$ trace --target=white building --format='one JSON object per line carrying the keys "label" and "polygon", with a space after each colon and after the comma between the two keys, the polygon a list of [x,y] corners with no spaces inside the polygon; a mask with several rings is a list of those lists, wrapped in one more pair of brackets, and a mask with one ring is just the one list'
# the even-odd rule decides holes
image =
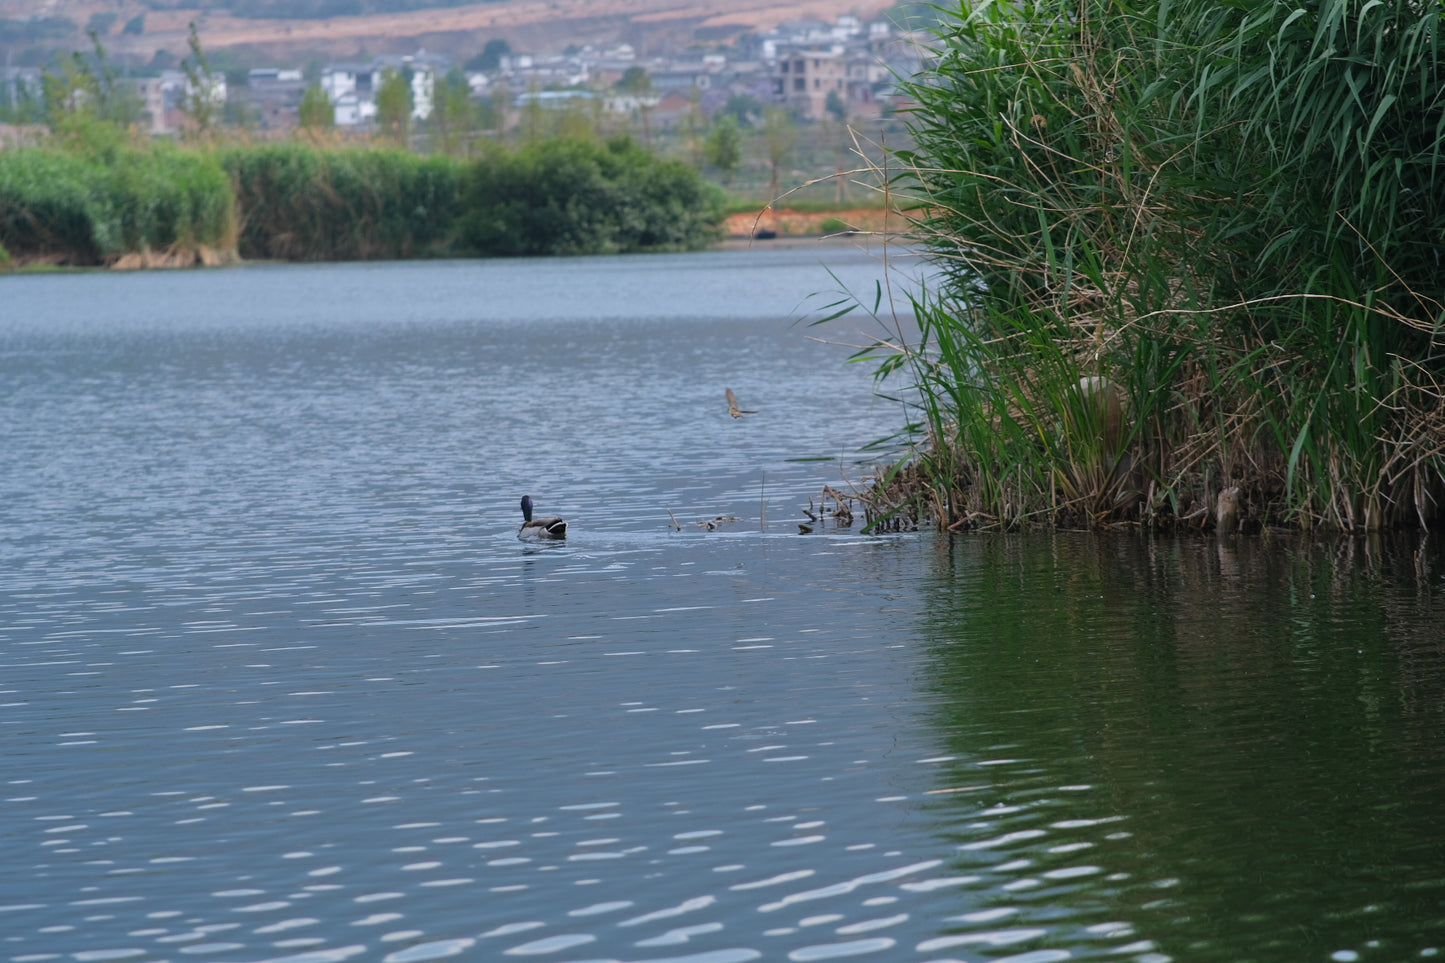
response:
{"label": "white building", "polygon": [[323,68],[320,83],[335,110],[335,124],[340,127],[353,127],[372,123],[377,116],[376,96],[387,71],[391,70],[409,79],[412,105],[411,117],[415,120],[426,120],[434,111],[436,84],[450,64],[446,58],[419,51],[416,55],[378,57],[369,64],[331,64]]}
{"label": "white building", "polygon": [[324,67],[321,73],[320,84],[334,108],[334,119],[337,127],[354,127],[371,121],[376,115],[375,93],[380,81],[380,72],[371,65],[343,64],[332,64]]}
{"label": "white building", "polygon": [[376,84],[380,84],[382,72],[391,69],[409,79],[412,104],[412,120],[425,120],[434,112],[436,87],[440,78],[445,75],[450,66],[450,60],[444,56],[429,54],[423,49],[413,55],[377,57],[372,66],[376,73]]}

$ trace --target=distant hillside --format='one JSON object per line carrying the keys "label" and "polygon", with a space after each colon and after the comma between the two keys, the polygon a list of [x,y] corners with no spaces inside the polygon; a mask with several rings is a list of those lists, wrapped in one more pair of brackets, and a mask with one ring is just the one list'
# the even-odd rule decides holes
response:
{"label": "distant hillside", "polygon": [[[183,10],[200,8],[228,13],[238,18],[306,20],[390,14],[449,8],[476,4],[478,0],[227,0],[215,4],[198,3],[193,0],[140,0],[140,5],[151,10]],[[483,3],[497,3],[505,0],[479,0]]]}
{"label": "distant hillside", "polygon": [[767,31],[788,20],[834,20],[845,14],[873,17],[894,4],[876,0],[472,0],[463,3],[450,0],[47,0],[42,37],[34,0],[0,0],[0,59],[34,62],[40,47],[73,49],[89,45],[83,31],[94,28],[115,57],[132,62],[147,62],[159,50],[184,55],[189,24],[195,21],[207,51],[228,51],[249,61],[297,62],[314,57],[338,59],[425,49],[463,56],[479,51],[489,39],[502,38],[520,51],[559,52],[570,44],[628,42],[645,54],[680,49],[694,42],[723,41],[742,33]]}

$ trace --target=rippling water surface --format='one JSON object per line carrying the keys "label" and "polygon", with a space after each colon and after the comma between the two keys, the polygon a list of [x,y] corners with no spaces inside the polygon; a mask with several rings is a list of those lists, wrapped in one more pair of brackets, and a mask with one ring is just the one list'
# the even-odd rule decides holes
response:
{"label": "rippling water surface", "polygon": [[[790,322],[841,281],[869,298],[880,268],[868,254],[838,249],[578,260],[331,266],[0,278],[0,843],[0,959],[418,961],[446,958],[727,962],[754,960],[1398,960],[1445,953],[1445,664],[1439,543],[1225,544],[1084,538],[874,538],[830,523],[800,536],[810,497],[871,465],[857,450],[902,422],[845,348]],[[515,538],[522,492],[572,524],[567,542],[525,545]],[[728,418],[725,386],[758,415]],[[852,325],[829,327],[824,338],[856,344]]]}

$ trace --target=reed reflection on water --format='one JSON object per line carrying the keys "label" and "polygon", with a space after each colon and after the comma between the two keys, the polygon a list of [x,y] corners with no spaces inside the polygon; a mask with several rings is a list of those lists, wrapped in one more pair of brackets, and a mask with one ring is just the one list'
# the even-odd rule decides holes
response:
{"label": "reed reflection on water", "polygon": [[[872,397],[869,373],[785,322],[807,294],[830,286],[814,251],[574,261],[379,265],[3,280],[12,310],[0,322],[0,811],[8,871],[0,880],[0,959],[427,960],[445,958],[723,962],[744,960],[1415,959],[1440,953],[1445,859],[1440,548],[1055,537],[868,537],[832,526],[797,536],[808,496],[871,463],[853,451],[897,426],[898,411]],[[572,524],[567,542],[526,546],[515,538],[523,491]],[[868,256],[832,250],[829,266],[857,290],[877,276]],[[757,415],[729,419],[722,391],[730,385]],[[692,522],[721,514],[740,518],[709,533]]]}

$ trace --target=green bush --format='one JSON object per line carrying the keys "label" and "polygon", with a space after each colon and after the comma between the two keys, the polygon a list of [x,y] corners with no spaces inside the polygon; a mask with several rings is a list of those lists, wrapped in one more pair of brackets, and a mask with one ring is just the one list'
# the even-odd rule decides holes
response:
{"label": "green bush", "polygon": [[621,139],[603,145],[581,140],[544,141],[512,153],[499,153],[475,162],[467,172],[462,193],[459,239],[465,250],[484,255],[573,255],[698,248],[714,238],[721,218],[722,194],[685,164],[658,159],[629,140]]}

